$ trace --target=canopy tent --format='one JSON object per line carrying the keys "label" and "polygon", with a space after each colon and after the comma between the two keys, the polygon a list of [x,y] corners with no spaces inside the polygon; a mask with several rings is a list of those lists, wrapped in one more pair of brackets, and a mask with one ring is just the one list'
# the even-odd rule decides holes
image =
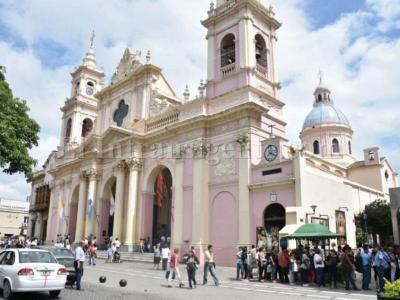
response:
{"label": "canopy tent", "polygon": [[306,240],[327,239],[332,239],[337,238],[342,236],[343,235],[331,233],[327,227],[320,224],[314,223],[310,224],[305,224],[299,227],[294,233],[287,236],[285,237],[288,239],[301,239]]}

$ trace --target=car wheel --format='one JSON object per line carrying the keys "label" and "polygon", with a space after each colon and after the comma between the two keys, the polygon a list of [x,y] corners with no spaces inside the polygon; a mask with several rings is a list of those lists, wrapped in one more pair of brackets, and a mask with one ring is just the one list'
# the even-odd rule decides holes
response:
{"label": "car wheel", "polygon": [[6,280],[3,285],[3,298],[7,300],[12,299],[13,294],[11,288],[10,282],[7,280]]}
{"label": "car wheel", "polygon": [[58,298],[59,294],[60,296],[61,291],[59,290],[55,291],[49,291],[50,297],[54,299],[54,298]]}

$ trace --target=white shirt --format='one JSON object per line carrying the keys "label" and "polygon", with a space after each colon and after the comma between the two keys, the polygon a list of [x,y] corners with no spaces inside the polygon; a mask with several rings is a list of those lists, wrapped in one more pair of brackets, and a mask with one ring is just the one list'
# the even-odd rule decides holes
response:
{"label": "white shirt", "polygon": [[163,248],[162,250],[161,257],[162,255],[162,259],[168,259],[168,258],[170,254],[170,249],[168,248]]}
{"label": "white shirt", "polygon": [[78,261],[83,262],[85,261],[85,254],[82,248],[82,246],[81,248],[80,246],[76,248],[75,253],[75,259],[76,261],[80,260]]}
{"label": "white shirt", "polygon": [[119,248],[120,248],[121,244],[119,240],[116,240],[115,243],[116,247]]}
{"label": "white shirt", "polygon": [[324,263],[321,255],[317,254],[314,254],[314,264],[315,268],[324,268]]}

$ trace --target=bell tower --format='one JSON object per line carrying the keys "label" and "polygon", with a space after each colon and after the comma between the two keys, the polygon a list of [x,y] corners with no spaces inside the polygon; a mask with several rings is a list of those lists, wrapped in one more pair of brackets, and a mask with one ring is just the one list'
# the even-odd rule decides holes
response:
{"label": "bell tower", "polygon": [[274,51],[276,39],[276,31],[281,25],[274,17],[274,13],[271,7],[264,6],[261,0],[217,0],[216,5],[211,3],[207,19],[201,23],[207,28],[208,52],[208,65],[207,98],[214,98],[236,89],[249,86],[259,89],[270,96],[276,98],[280,86],[277,80]]}
{"label": "bell tower", "polygon": [[105,73],[97,67],[95,54],[93,49],[94,33],[91,38],[90,46],[82,62],[71,74],[72,78],[71,83],[71,95],[66,100],[61,110],[63,112],[61,136],[60,146],[61,154],[80,145],[88,136],[92,132],[98,110],[98,101],[94,95],[101,90]]}

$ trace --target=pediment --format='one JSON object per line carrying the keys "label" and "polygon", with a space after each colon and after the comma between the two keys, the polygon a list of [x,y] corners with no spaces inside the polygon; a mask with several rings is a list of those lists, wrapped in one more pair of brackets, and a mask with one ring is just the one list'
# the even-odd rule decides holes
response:
{"label": "pediment", "polygon": [[109,128],[108,128],[101,138],[102,142],[102,149],[106,149],[110,146],[116,144],[118,141],[131,135],[132,133],[131,131],[126,129],[113,126]]}

